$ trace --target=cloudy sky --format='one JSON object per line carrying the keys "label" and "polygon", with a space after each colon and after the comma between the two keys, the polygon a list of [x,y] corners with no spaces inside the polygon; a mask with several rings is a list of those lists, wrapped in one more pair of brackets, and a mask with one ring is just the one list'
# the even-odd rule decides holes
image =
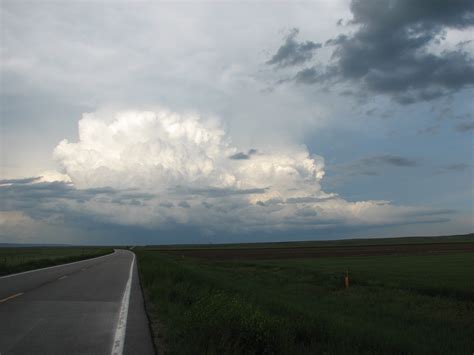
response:
{"label": "cloudy sky", "polygon": [[89,2],[1,1],[0,242],[103,243],[204,243],[470,233],[473,229],[474,37],[474,2],[470,0],[333,0],[306,2]]}

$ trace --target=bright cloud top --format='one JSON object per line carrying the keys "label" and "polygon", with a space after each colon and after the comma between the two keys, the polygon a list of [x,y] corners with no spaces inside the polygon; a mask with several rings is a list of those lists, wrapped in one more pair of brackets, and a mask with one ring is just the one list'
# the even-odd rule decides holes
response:
{"label": "bright cloud top", "polygon": [[311,157],[305,148],[297,147],[285,152],[261,153],[255,149],[250,149],[248,154],[243,153],[233,146],[216,120],[204,120],[196,114],[182,115],[162,109],[154,111],[132,111],[107,114],[95,113],[85,114],[79,123],[79,142],[73,144],[64,139],[55,149],[54,156],[77,188],[111,187],[116,188],[135,188],[158,192],[163,192],[178,186],[189,188],[241,189],[268,188],[278,194],[300,196],[319,192],[320,188],[319,182],[324,175],[324,163],[321,157]]}

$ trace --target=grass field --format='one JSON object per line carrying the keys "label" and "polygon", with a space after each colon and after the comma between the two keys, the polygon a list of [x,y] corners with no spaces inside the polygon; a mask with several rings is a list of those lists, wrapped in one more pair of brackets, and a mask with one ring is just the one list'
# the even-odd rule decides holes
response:
{"label": "grass field", "polygon": [[[277,354],[342,353],[402,353],[471,354],[474,350],[474,254],[470,251],[433,252],[367,256],[334,256],[291,259],[286,255],[284,259],[262,260],[257,252],[252,260],[243,252],[244,258],[240,260],[234,256],[229,260],[186,254],[186,250],[172,253],[166,250],[136,248],[142,281],[157,343],[162,352],[181,354],[254,354],[273,353]],[[343,285],[343,275],[349,269],[350,287],[346,290]]]}
{"label": "grass field", "polygon": [[224,244],[203,244],[199,245],[193,244],[184,244],[149,246],[148,248],[163,250],[175,249],[180,250],[187,249],[191,249],[195,250],[200,249],[240,249],[281,248],[286,249],[292,247],[304,248],[311,247],[338,247],[342,246],[346,247],[355,246],[370,246],[374,245],[378,246],[391,245],[424,244],[452,244],[457,243],[474,244],[474,233],[469,234],[445,236],[425,237],[420,236],[414,237],[378,238],[329,240],[307,241],[275,242],[247,243],[233,244],[232,243]]}
{"label": "grass field", "polygon": [[44,267],[77,261],[110,253],[114,249],[106,247],[101,248],[93,247],[6,247],[0,249],[0,276]]}

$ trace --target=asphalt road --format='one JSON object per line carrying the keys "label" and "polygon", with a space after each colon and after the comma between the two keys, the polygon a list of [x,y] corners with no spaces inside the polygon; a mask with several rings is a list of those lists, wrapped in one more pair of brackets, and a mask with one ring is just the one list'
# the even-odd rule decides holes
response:
{"label": "asphalt road", "polygon": [[4,277],[0,277],[0,355],[14,354],[154,354],[153,346],[144,307],[134,255],[131,251],[116,250],[114,254],[69,264]]}

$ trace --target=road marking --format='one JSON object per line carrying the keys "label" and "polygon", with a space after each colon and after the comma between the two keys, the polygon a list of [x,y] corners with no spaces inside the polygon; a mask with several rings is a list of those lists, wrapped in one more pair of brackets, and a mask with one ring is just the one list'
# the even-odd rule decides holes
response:
{"label": "road marking", "polygon": [[117,327],[115,330],[115,335],[111,355],[122,355],[123,351],[123,347],[125,343],[125,335],[127,328],[128,306],[130,302],[130,292],[132,289],[133,267],[135,264],[135,254],[133,254],[132,264],[130,266],[130,272],[128,276],[128,280],[124,290],[122,300],[122,304],[120,308],[119,318],[117,323]]}
{"label": "road marking", "polygon": [[133,268],[135,264],[135,254],[131,253],[133,254],[132,265],[130,265],[130,273],[128,277],[127,285],[125,287],[125,291],[123,292],[122,303],[120,310],[119,318],[117,323],[117,327],[115,330],[115,335],[111,355],[122,355],[123,351],[123,346],[125,343],[125,334],[127,330],[127,326],[128,306],[130,302],[130,291],[132,290]]}
{"label": "road marking", "polygon": [[15,294],[0,300],[0,303],[3,303],[7,301],[20,296],[24,294],[25,293],[21,292],[16,294]]}
{"label": "road marking", "polygon": [[58,280],[60,280],[64,279],[68,277],[67,275],[64,275],[58,278]]}
{"label": "road marking", "polygon": [[1,279],[18,276],[26,274],[49,269],[71,265],[81,263],[88,261],[95,260],[106,257],[111,256],[117,253],[117,251],[115,248],[114,253],[112,253],[101,256],[93,258],[86,259],[70,263],[67,263],[48,267],[37,269],[27,271],[8,275],[2,276],[0,278]]}
{"label": "road marking", "polygon": [[127,320],[131,288],[135,258],[135,254],[134,253],[130,269],[129,276],[124,292],[121,304],[121,307],[118,320],[112,349],[111,354],[114,355],[122,355],[124,346],[126,331]]}

